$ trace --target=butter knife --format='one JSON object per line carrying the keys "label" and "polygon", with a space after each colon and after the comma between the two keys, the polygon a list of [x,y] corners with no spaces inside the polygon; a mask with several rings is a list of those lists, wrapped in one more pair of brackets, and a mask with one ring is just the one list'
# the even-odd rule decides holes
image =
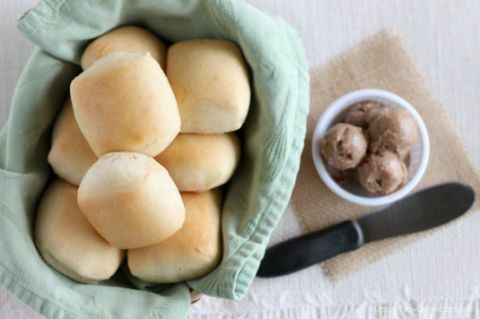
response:
{"label": "butter knife", "polygon": [[285,275],[308,267],[326,260],[337,255],[357,249],[367,243],[392,237],[418,232],[442,225],[451,221],[464,214],[473,204],[475,197],[474,191],[470,186],[458,183],[446,183],[425,189],[397,202],[386,208],[379,211],[354,220],[349,220],[322,230],[285,241],[268,249],[261,263],[257,276],[262,277],[272,277]]}

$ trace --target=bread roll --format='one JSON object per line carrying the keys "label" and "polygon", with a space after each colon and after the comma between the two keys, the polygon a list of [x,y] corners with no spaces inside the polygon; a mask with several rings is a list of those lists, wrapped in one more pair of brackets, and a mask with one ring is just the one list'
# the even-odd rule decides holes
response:
{"label": "bread roll", "polygon": [[48,161],[52,167],[56,175],[69,182],[78,186],[89,167],[97,160],[97,156],[94,154],[80,130],[75,119],[70,98],[68,99],[57,118],[53,127],[52,140],[52,145],[48,157]]}
{"label": "bread roll", "polygon": [[93,283],[110,278],[115,273],[123,258],[124,252],[114,247],[99,235],[80,211],[77,202],[77,187],[59,179],[55,179],[47,188],[39,204],[36,220],[35,233],[35,239],[37,247],[44,260],[51,266],[70,278],[80,282]]}
{"label": "bread roll", "polygon": [[142,280],[155,283],[172,283],[186,280],[201,276],[213,270],[220,260],[221,256],[221,235],[220,230],[221,196],[218,189],[202,193],[182,193],[182,197],[186,210],[186,218],[185,223],[181,230],[165,241],[153,246],[128,250],[128,265],[132,274]]}
{"label": "bread roll", "polygon": [[185,211],[180,194],[173,181],[166,170],[153,159],[139,153],[125,153],[112,153],[102,156],[88,171],[79,187],[78,202],[81,209],[87,218],[102,236],[113,245],[121,249],[136,248],[155,244],[168,238],[182,227],[185,216]]}
{"label": "bread roll", "polygon": [[240,153],[240,145],[239,140],[235,133],[229,133],[225,134],[206,135],[186,134],[180,134],[167,149],[156,157],[156,160],[168,170],[180,191],[205,191],[221,185],[227,182],[232,176],[239,161]]}
{"label": "bread roll", "polygon": [[155,34],[145,29],[134,26],[123,26],[108,32],[97,38],[88,45],[83,54],[81,60],[81,65],[84,70],[91,66],[96,61],[102,57],[111,53],[116,52],[149,53],[160,65],[163,69],[165,68],[166,54],[166,46]]}
{"label": "bread roll", "polygon": [[175,98],[165,74],[149,54],[140,54],[119,52],[111,54],[101,59],[91,67],[75,78],[71,84],[71,95],[75,116],[81,130],[94,152],[99,156],[110,152],[121,151],[139,152],[151,156],[157,155],[171,143],[180,130],[180,119]]}
{"label": "bread roll", "polygon": [[240,128],[244,122],[249,108],[250,100],[250,93],[249,78],[246,63],[238,46],[232,42],[221,40],[191,40],[178,42],[171,46],[167,55],[167,74],[177,99],[182,121],[181,133],[192,133],[205,134],[222,133],[234,131]]}

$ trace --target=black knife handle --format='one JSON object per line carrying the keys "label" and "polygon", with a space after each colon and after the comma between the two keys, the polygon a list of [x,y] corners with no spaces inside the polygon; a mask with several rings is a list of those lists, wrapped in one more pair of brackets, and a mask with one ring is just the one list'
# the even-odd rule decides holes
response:
{"label": "black knife handle", "polygon": [[337,255],[343,253],[353,250],[364,244],[363,237],[361,228],[355,220],[350,220],[320,231],[294,238],[274,246],[268,249],[261,263],[257,276],[262,277],[272,277],[284,275],[303,269]]}

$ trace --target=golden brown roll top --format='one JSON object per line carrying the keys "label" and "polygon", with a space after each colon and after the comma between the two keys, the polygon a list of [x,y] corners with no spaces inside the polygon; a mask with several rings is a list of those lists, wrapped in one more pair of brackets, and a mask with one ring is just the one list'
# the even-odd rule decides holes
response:
{"label": "golden brown roll top", "polygon": [[92,149],[99,156],[110,152],[123,151],[138,152],[150,156],[156,156],[171,143],[180,130],[180,119],[175,98],[167,78],[156,61],[148,53],[144,54],[117,52],[108,55],[101,59],[73,80],[70,87],[71,95],[75,117],[81,130]]}
{"label": "golden brown roll top", "polygon": [[86,69],[99,59],[111,53],[116,52],[147,53],[148,52],[159,64],[165,70],[166,60],[166,46],[155,34],[145,29],[134,26],[123,26],[106,33],[96,39],[89,44],[82,55],[81,61],[82,69]]}
{"label": "golden brown roll top", "polygon": [[170,283],[183,281],[201,276],[213,270],[220,261],[222,252],[220,224],[221,216],[221,195],[218,189],[201,193],[182,193],[182,197],[186,210],[186,218],[182,229],[168,239],[150,247],[128,250],[128,266],[133,275],[147,282],[160,283]]}
{"label": "golden brown roll top", "polygon": [[248,112],[250,101],[250,91],[249,78],[247,66],[239,47],[233,42],[222,40],[191,40],[174,43],[169,49],[167,56],[167,75],[174,91],[177,100],[182,122],[181,133],[188,133],[209,134],[231,132],[240,128],[244,122]]}
{"label": "golden brown roll top", "polygon": [[59,114],[53,127],[52,140],[52,145],[48,157],[48,161],[57,175],[67,181],[78,186],[89,167],[97,160],[97,156],[93,152],[85,138],[81,132],[75,119],[72,106],[70,99],[68,99]]}
{"label": "golden brown roll top", "polygon": [[180,191],[205,191],[222,185],[228,181],[232,176],[238,164],[240,156],[240,143],[236,133],[229,133],[227,134],[197,135],[195,134],[180,134],[167,149],[157,156],[156,160],[166,168],[175,182]]}
{"label": "golden brown roll top", "polygon": [[35,229],[35,241],[41,255],[48,264],[67,276],[79,282],[93,283],[110,278],[118,268],[124,256],[124,252],[114,247],[101,237],[90,224],[81,212],[77,204],[77,187],[59,179],[55,179],[47,188],[41,200],[37,213]]}
{"label": "golden brown roll top", "polygon": [[101,157],[88,171],[79,187],[78,202],[81,210],[99,233],[114,246],[124,249],[141,247],[155,244],[170,237],[182,227],[185,217],[185,209],[179,192],[173,181],[166,170],[153,159],[139,153],[111,153]]}

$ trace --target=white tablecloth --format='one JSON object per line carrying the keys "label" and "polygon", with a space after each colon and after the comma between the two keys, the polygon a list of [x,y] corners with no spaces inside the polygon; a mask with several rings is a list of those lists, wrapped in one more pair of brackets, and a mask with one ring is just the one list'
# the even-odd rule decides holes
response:
{"label": "white tablecloth", "polygon": [[[282,318],[351,317],[356,318],[381,316],[386,313],[396,317],[433,317],[452,318],[480,316],[480,231],[480,214],[475,214],[452,227],[447,228],[384,259],[335,284],[323,276],[320,267],[316,266],[294,275],[272,280],[256,280],[248,296],[242,301],[234,302],[205,297],[192,307],[192,318]],[[253,4],[263,10],[282,17],[291,23],[300,32],[311,65],[321,64],[384,27],[394,29],[402,36],[435,94],[443,101],[477,165],[480,165],[480,145],[478,141],[480,114],[480,0],[300,0],[249,0]],[[6,120],[13,91],[22,68],[33,46],[16,31],[15,23],[25,10],[35,4],[36,0],[0,0],[0,128]],[[34,312],[5,291],[0,291],[0,318],[39,318]],[[276,242],[301,233],[296,218],[288,208],[271,242]]]}

